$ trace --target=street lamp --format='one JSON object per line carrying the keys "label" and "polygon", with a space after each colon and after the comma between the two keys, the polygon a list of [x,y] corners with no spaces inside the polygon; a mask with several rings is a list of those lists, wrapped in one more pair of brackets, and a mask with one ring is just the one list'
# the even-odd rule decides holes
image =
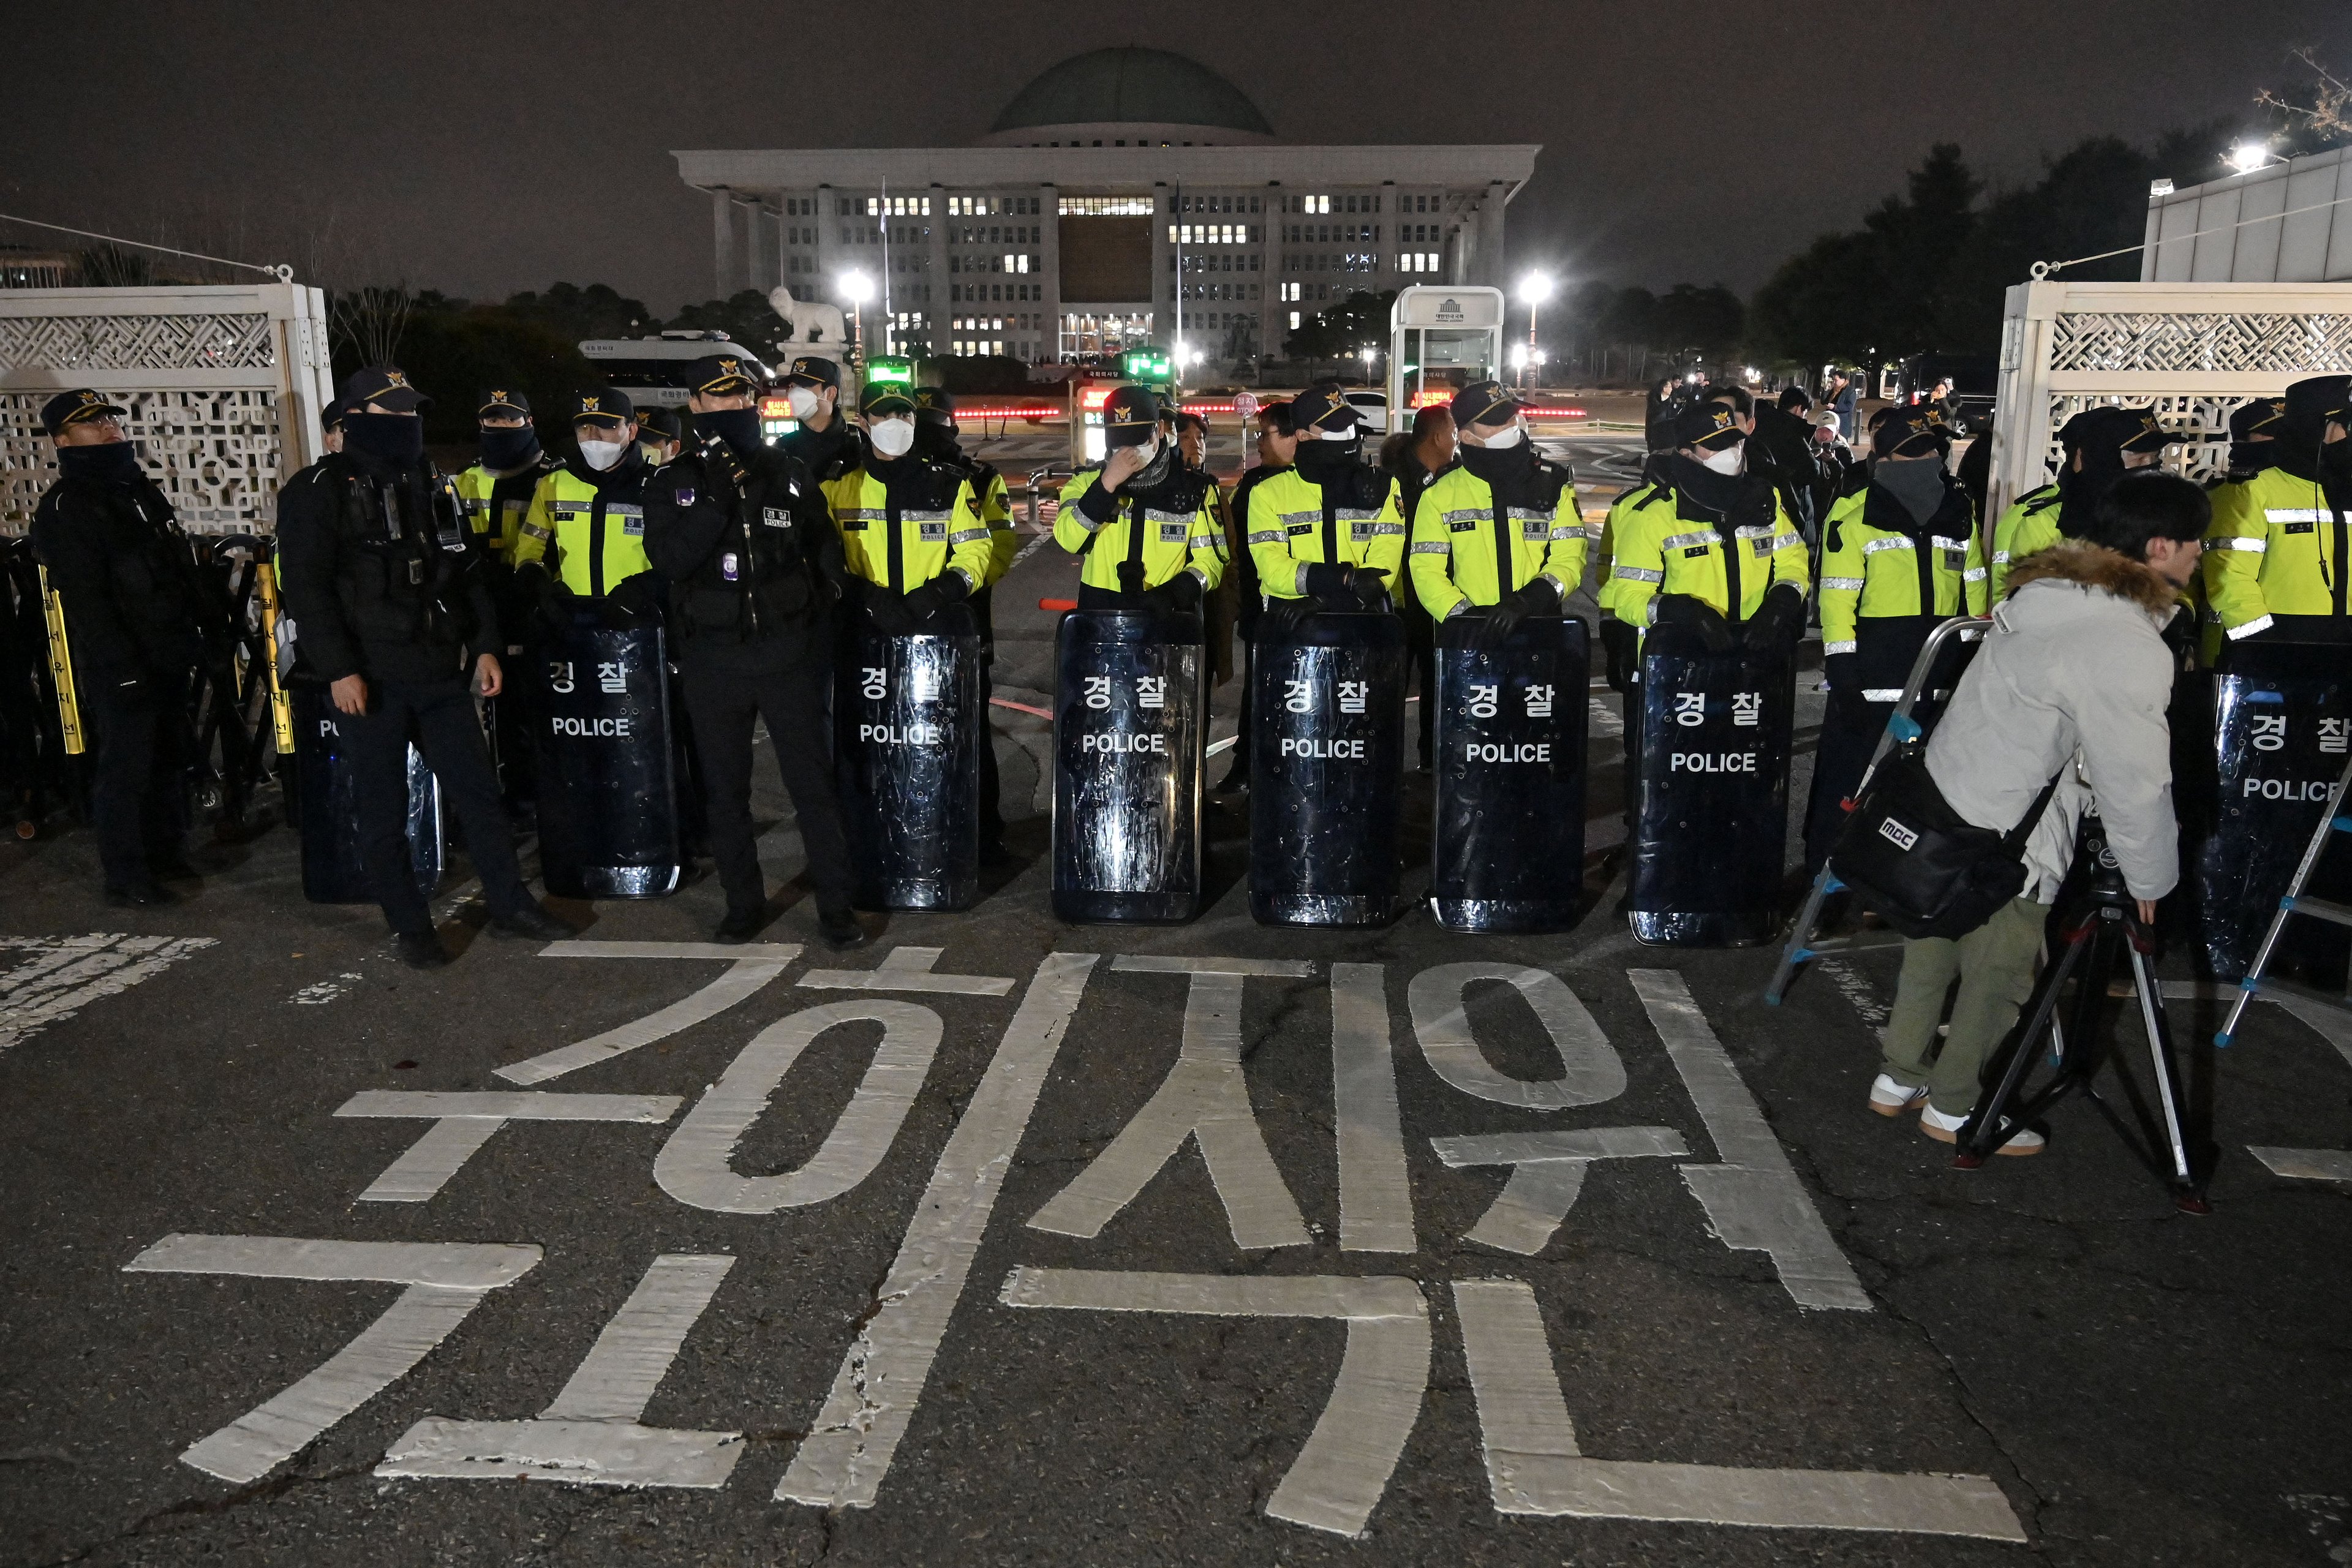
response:
{"label": "street lamp", "polygon": [[[1554,287],[1553,279],[1548,275],[1538,272],[1530,272],[1523,279],[1520,286],[1520,295],[1529,305],[1529,328],[1528,344],[1529,355],[1534,355],[1537,338],[1537,321],[1540,304],[1550,297]],[[1525,385],[1525,366],[1529,362],[1522,361],[1522,384]]]}
{"label": "street lamp", "polygon": [[851,303],[853,311],[853,361],[859,365],[863,364],[862,340],[862,306],[873,297],[874,286],[871,279],[862,272],[852,271],[842,274],[838,281],[839,293]]}
{"label": "street lamp", "polygon": [[1369,386],[1370,383],[1373,364],[1377,355],[1377,351],[1373,346],[1366,345],[1360,349],[1359,355],[1364,365],[1364,384]]}
{"label": "street lamp", "polygon": [[2271,160],[2272,155],[2266,142],[2246,142],[2236,144],[2227,157],[2228,163],[2238,174],[2249,174],[2263,167]]}

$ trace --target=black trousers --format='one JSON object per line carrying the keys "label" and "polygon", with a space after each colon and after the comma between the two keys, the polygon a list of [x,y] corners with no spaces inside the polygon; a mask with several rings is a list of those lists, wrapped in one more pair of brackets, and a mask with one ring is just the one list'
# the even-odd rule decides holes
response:
{"label": "black trousers", "polygon": [[1872,752],[1894,710],[1893,702],[1866,702],[1858,692],[1831,692],[1818,742],[1805,828],[1805,868],[1809,876],[1817,872],[1829,855],[1847,816],[1843,803],[1858,790]]}
{"label": "black trousers", "polygon": [[982,637],[981,673],[982,727],[979,761],[980,835],[983,845],[1001,844],[1004,825],[1001,808],[1001,782],[993,739],[993,724],[989,712],[992,697],[992,668],[995,653],[992,617],[992,588],[983,588],[971,597],[971,609]]}
{"label": "black trousers", "polygon": [[730,912],[762,908],[767,895],[755,845],[750,801],[754,718],[764,721],[785,788],[791,797],[821,913],[846,912],[850,909],[851,874],[845,828],[835,788],[829,737],[826,672],[814,668],[749,673],[689,663],[681,666],[682,683],[705,789],[710,847]]}
{"label": "black trousers", "polygon": [[339,716],[338,723],[349,742],[362,866],[393,931],[419,934],[431,931],[430,909],[415,885],[407,835],[407,747],[412,739],[435,775],[444,805],[456,817],[493,917],[510,916],[535,902],[520,874],[512,834],[468,688],[463,680],[454,679],[426,683],[370,682],[368,712],[359,717]]}
{"label": "black trousers", "polygon": [[152,863],[179,859],[188,822],[185,771],[190,764],[189,672],[183,671],[147,680],[140,698],[126,702],[106,688],[81,694],[84,711],[93,719],[96,734],[91,804],[105,885],[111,889],[137,889],[152,883]]}

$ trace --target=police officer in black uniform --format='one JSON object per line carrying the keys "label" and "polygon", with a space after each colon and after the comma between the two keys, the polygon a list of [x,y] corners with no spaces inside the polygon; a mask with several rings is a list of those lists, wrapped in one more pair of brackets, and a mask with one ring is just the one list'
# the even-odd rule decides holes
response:
{"label": "police officer in black uniform", "polygon": [[285,608],[294,620],[300,667],[328,686],[350,748],[362,861],[406,963],[426,969],[449,962],[414,879],[407,837],[407,748],[414,740],[457,819],[488,906],[493,935],[553,942],[573,933],[540,907],[523,880],[472,697],[495,698],[504,687],[498,610],[480,566],[488,547],[469,531],[457,489],[424,457],[421,411],[427,402],[394,366],[358,371],[343,384],[345,447],[295,474],[279,493],[278,538]]}
{"label": "police officer in black uniform", "polygon": [[766,893],[753,837],[750,803],[753,719],[764,720],[803,842],[823,939],[834,948],[853,948],[866,940],[850,910],[851,877],[845,829],[833,783],[826,697],[831,608],[845,579],[840,543],[816,482],[803,462],[760,440],[755,384],[738,356],[720,354],[696,361],[688,373],[693,443],[646,484],[646,550],[655,568],[668,581],[677,661],[706,790],[710,843],[729,908],[716,932],[720,941],[744,942],[767,923]]}
{"label": "police officer in black uniform", "polygon": [[800,460],[818,484],[829,483],[858,465],[865,456],[857,430],[840,405],[840,367],[836,361],[818,355],[805,355],[793,358],[781,380],[797,427],[776,443],[780,450]]}
{"label": "police officer in black uniform", "polygon": [[202,657],[205,596],[196,581],[193,556],[170,503],[143,469],[120,422],[126,411],[89,388],[51,397],[42,408],[43,426],[58,447],[60,475],[38,503],[31,531],[33,551],[63,605],[80,713],[96,732],[92,805],[108,903],[141,907],[173,902],[156,878],[191,875],[184,863],[187,768],[196,761],[187,708],[190,681]]}

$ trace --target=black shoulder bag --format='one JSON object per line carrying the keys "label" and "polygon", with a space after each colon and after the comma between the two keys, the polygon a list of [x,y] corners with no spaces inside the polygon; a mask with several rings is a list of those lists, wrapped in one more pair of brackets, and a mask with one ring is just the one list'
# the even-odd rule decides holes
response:
{"label": "black shoulder bag", "polygon": [[2016,826],[2006,834],[1969,823],[1953,810],[1926,767],[1923,743],[1914,740],[1893,750],[1879,763],[1843,828],[1829,858],[1833,876],[1853,889],[1862,904],[1906,937],[1958,939],[1975,930],[2021,892],[2027,880],[2022,854],[2064,771],[2063,764]]}

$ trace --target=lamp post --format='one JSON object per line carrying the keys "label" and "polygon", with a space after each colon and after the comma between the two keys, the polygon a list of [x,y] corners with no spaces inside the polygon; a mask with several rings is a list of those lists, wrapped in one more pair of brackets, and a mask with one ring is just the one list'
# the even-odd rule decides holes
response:
{"label": "lamp post", "polygon": [[1363,365],[1364,384],[1368,387],[1370,384],[1373,365],[1377,356],[1377,349],[1370,345],[1363,345],[1358,353]]}
{"label": "lamp post", "polygon": [[853,312],[853,363],[861,369],[864,363],[862,342],[862,305],[873,296],[873,282],[866,274],[856,270],[842,274],[838,285],[840,294],[851,302]]}
{"label": "lamp post", "polygon": [[1552,278],[1541,272],[1529,272],[1521,282],[1520,295],[1529,305],[1529,325],[1528,343],[1528,359],[1523,362],[1522,385],[1526,384],[1524,365],[1536,363],[1537,323],[1540,304],[1549,298],[1554,287]]}

